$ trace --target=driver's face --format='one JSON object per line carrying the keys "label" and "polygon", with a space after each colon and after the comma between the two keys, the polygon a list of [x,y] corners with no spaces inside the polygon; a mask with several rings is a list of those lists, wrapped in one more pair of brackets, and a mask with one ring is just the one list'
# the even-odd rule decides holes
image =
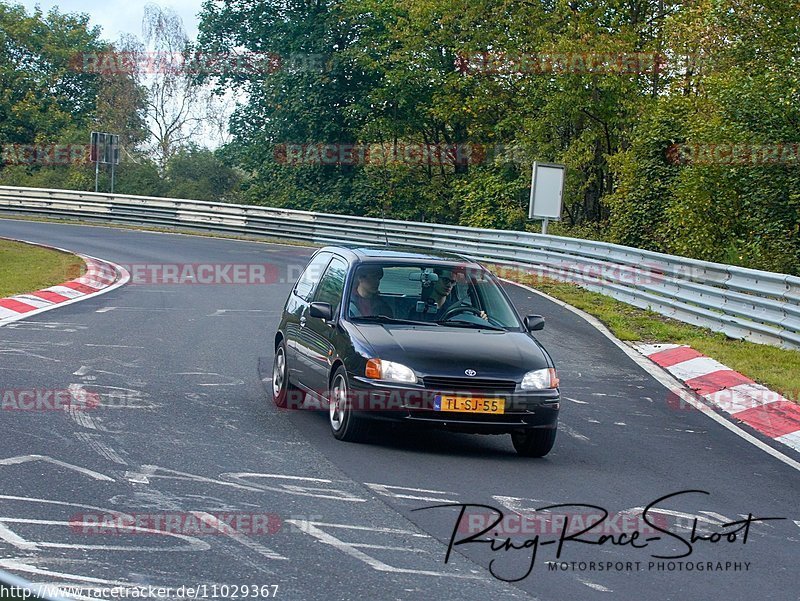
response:
{"label": "driver's face", "polygon": [[438,277],[438,279],[435,284],[435,291],[441,296],[448,296],[452,290],[455,283],[452,271],[448,270],[444,270]]}

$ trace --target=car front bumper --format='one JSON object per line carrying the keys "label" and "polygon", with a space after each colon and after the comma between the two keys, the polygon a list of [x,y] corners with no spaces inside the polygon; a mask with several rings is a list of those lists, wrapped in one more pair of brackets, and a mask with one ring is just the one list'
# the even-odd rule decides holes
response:
{"label": "car front bumper", "polygon": [[[369,419],[411,422],[421,425],[475,433],[497,434],[535,428],[556,428],[560,407],[560,394],[558,389],[534,391],[497,391],[485,390],[466,392],[450,390],[440,390],[373,380],[360,376],[350,375],[350,393],[352,406],[357,416]],[[434,409],[434,398],[440,394],[505,399],[504,413],[441,411]]]}

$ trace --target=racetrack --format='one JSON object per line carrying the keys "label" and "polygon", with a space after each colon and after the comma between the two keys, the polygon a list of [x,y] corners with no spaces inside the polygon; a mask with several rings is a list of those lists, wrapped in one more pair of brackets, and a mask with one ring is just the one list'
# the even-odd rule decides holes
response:
{"label": "racetrack", "polygon": [[[83,389],[100,394],[101,406],[83,411],[0,411],[0,551],[0,567],[36,582],[172,586],[279,585],[278,597],[286,599],[596,599],[798,599],[796,565],[800,549],[799,472],[700,413],[668,403],[668,391],[598,331],[572,313],[519,287],[507,288],[521,314],[542,313],[548,322],[539,336],[557,364],[563,397],[560,433],[553,452],[540,461],[516,457],[508,436],[488,437],[379,427],[368,444],[343,444],[332,439],[324,413],[276,411],[263,385],[272,361],[272,339],[285,298],[312,249],[97,227],[0,220],[0,236],[50,244],[125,265],[269,263],[274,282],[263,284],[130,284],[107,294],[0,328],[0,390]],[[617,540],[599,546],[566,540],[559,560],[576,567],[551,572],[545,563],[555,558],[559,527],[531,519],[528,530],[514,533],[517,546],[539,534],[539,550],[531,574],[515,583],[502,582],[489,572],[511,581],[527,573],[533,548],[492,551],[487,543],[456,545],[448,564],[443,563],[459,512],[455,507],[419,510],[440,503],[480,504],[525,514],[549,504],[590,504],[609,511],[608,530]],[[75,528],[75,517],[114,511],[145,515],[188,514],[209,523],[219,513],[274,515],[282,527],[275,532],[184,535],[132,532],[100,533]],[[695,541],[690,556],[670,561],[651,557],[684,555],[695,516],[700,536],[736,529],[721,525],[749,516],[787,518],[750,525],[747,540]],[[699,489],[659,504],[652,520],[675,535],[649,531],[661,540],[629,542],[633,531],[647,524],[618,515],[670,494]],[[569,506],[559,511],[575,524],[600,510]]]}

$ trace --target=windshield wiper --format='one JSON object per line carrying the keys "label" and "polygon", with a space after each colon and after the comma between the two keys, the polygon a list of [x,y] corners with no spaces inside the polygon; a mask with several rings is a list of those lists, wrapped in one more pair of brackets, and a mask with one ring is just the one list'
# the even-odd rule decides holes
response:
{"label": "windshield wiper", "polygon": [[413,325],[427,325],[425,326],[439,325],[438,322],[428,321],[417,321],[405,319],[395,318],[383,315],[374,315],[372,316],[366,316],[352,317],[351,321],[369,321],[383,323],[393,323]]}
{"label": "windshield wiper", "polygon": [[440,325],[458,327],[464,327],[476,329],[485,329],[497,331],[506,331],[505,328],[500,327],[489,324],[479,324],[471,322],[452,320],[437,320],[436,323]]}

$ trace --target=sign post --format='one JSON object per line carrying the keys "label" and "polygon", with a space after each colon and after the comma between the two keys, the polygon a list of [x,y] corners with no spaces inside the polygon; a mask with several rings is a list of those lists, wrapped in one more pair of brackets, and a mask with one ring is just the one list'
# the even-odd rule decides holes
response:
{"label": "sign post", "polygon": [[95,192],[98,192],[99,168],[100,164],[109,164],[111,172],[111,193],[113,194],[115,179],[115,166],[119,164],[119,135],[99,132],[91,132],[90,160],[96,163],[95,176]]}
{"label": "sign post", "polygon": [[542,219],[542,234],[546,234],[548,225],[550,220],[559,221],[561,214],[566,166],[561,164],[533,162],[532,179],[528,219]]}

